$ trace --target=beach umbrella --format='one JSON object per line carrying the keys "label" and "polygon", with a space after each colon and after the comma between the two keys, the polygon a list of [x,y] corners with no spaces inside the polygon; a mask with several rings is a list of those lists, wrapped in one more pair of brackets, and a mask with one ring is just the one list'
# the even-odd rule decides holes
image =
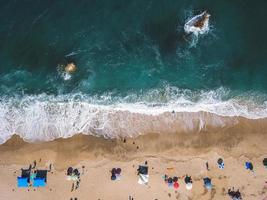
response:
{"label": "beach umbrella", "polygon": [[205,187],[208,189],[211,189],[212,188],[211,179],[207,177],[203,179]]}
{"label": "beach umbrella", "polygon": [[173,177],[173,182],[177,182],[178,181],[178,177]]}
{"label": "beach umbrella", "polygon": [[114,174],[116,173],[116,168],[112,168],[111,173]]}
{"label": "beach umbrella", "polygon": [[246,169],[248,169],[252,171],[253,169],[253,164],[250,162],[246,162],[245,165]]}
{"label": "beach umbrella", "polygon": [[177,182],[175,182],[173,186],[174,186],[175,189],[178,189],[179,187],[179,183]]}
{"label": "beach umbrella", "polygon": [[186,175],[185,179],[184,180],[186,184],[188,183],[192,183],[192,181],[191,177]]}
{"label": "beach umbrella", "polygon": [[71,167],[70,166],[67,170],[67,175],[71,175],[73,172],[73,168]]}
{"label": "beach umbrella", "polygon": [[220,166],[223,162],[223,159],[221,158],[219,158],[217,162]]}
{"label": "beach umbrella", "polygon": [[189,190],[193,189],[192,188],[192,183],[187,183],[186,185],[186,189]]}
{"label": "beach umbrella", "polygon": [[173,181],[171,177],[170,176],[167,180],[168,183],[173,183]]}
{"label": "beach umbrella", "polygon": [[116,170],[116,174],[118,174],[118,176],[121,172],[121,168],[117,168]]}

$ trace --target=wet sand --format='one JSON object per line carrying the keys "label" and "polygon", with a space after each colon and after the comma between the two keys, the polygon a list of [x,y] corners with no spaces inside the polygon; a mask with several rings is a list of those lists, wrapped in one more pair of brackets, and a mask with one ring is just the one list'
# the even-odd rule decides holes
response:
{"label": "wet sand", "polygon": [[[4,144],[0,146],[0,199],[60,199],[65,200],[76,197],[80,200],[88,199],[97,200],[128,200],[129,195],[133,196],[135,200],[142,200],[195,199],[199,200],[210,199],[218,200],[223,199],[230,199],[227,195],[227,190],[233,187],[240,189],[243,199],[250,200],[267,198],[267,172],[262,163],[263,158],[267,156],[267,145],[266,124],[265,120],[242,120],[238,125],[218,130],[201,131],[196,133],[180,133],[162,134],[152,133],[130,139],[107,139],[83,135],[77,135],[67,139],[59,139],[49,142],[26,143],[18,136],[14,136]],[[16,178],[20,173],[20,168],[27,168],[36,159],[38,169],[48,169],[49,164],[53,164],[52,173],[48,173],[47,187],[35,189],[31,187],[29,189],[17,188],[16,183]],[[76,167],[82,172],[84,167],[79,188],[71,193],[72,182],[66,180],[66,170],[69,166]],[[139,185],[136,170],[139,164],[143,164],[148,161],[149,171],[149,182],[147,186]],[[179,182],[180,186],[178,190],[168,187],[161,177],[165,174],[180,177]],[[122,171],[122,178],[118,181],[110,181],[110,171],[114,167],[120,167]],[[182,177],[187,174],[193,177],[193,187],[192,191],[187,191]],[[212,190],[208,191],[204,189],[202,179],[207,176],[211,177],[214,186]],[[254,172],[246,171],[243,164],[247,161],[251,161],[254,165]],[[221,156],[225,162],[225,169],[220,170],[216,163]],[[206,170],[205,162],[209,163],[210,171]]]}

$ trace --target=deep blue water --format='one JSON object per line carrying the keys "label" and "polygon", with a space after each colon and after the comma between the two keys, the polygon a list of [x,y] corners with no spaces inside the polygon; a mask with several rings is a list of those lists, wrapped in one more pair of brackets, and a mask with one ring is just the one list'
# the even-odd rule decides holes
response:
{"label": "deep blue water", "polygon": [[[130,94],[142,94],[149,90],[160,90],[164,93],[166,86],[174,87],[179,90],[188,90],[192,92],[209,91],[225,88],[228,92],[222,99],[227,99],[249,94],[265,95],[267,91],[267,63],[266,59],[267,51],[267,30],[266,15],[267,1],[260,0],[256,2],[249,0],[220,1],[208,0],[199,1],[195,0],[153,0],[149,1],[139,0],[64,0],[51,1],[31,0],[1,0],[0,15],[0,92],[2,96],[49,94],[57,95],[73,93],[80,93],[89,95],[113,93],[111,95],[124,97]],[[183,27],[185,20],[206,9],[211,14],[210,23],[210,32],[199,37],[195,45],[192,45],[192,38],[184,33]],[[64,80],[57,66],[74,60],[77,65],[77,70],[69,80]]]}

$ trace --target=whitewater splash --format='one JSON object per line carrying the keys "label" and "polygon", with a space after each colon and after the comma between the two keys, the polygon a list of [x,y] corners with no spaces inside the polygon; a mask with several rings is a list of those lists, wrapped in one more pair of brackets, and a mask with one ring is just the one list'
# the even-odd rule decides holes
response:
{"label": "whitewater splash", "polygon": [[24,139],[30,141],[43,140],[47,141],[62,137],[64,138],[73,136],[75,134],[80,133],[97,136],[103,136],[107,138],[130,137],[135,137],[141,134],[156,132],[159,133],[165,133],[181,131],[185,132],[190,131],[199,131],[208,127],[223,127],[238,123],[235,119],[229,118],[229,116],[241,116],[254,119],[267,117],[267,104],[255,104],[248,99],[246,100],[236,99],[222,100],[228,91],[222,88],[214,91],[202,92],[198,94],[188,91],[170,87],[167,87],[162,90],[153,90],[141,95],[133,94],[126,97],[116,97],[109,94],[98,96],[91,96],[79,94],[55,96],[42,95],[34,96],[25,96],[22,98],[2,98],[0,101],[0,143],[4,142],[14,134],[18,134]]}
{"label": "whitewater splash", "polygon": [[185,23],[184,28],[185,32],[189,34],[189,33],[193,33],[196,37],[197,36],[200,34],[205,34],[209,32],[209,23],[210,13],[209,15],[206,11],[202,12],[202,13],[191,18]]}

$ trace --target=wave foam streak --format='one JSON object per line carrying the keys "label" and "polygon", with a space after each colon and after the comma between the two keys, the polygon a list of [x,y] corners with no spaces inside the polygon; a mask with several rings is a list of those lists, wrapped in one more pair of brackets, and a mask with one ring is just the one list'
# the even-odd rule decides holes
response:
{"label": "wave foam streak", "polygon": [[162,90],[153,90],[139,96],[135,94],[130,94],[126,97],[119,97],[106,94],[101,96],[84,96],[80,94],[61,96],[37,95],[39,96],[25,96],[22,98],[2,98],[0,101],[0,143],[4,142],[14,134],[18,134],[24,139],[28,141],[46,141],[61,137],[66,138],[78,133],[88,134],[98,136],[103,136],[107,138],[132,137],[148,133],[168,133],[198,131],[210,128],[220,128],[230,126],[237,124],[240,116],[252,119],[263,118],[267,117],[267,108],[266,104],[257,104],[250,99],[238,98],[222,101],[223,97],[228,94],[225,90],[221,88],[215,91],[203,92],[197,94],[187,91],[182,92],[176,88],[167,87]]}

